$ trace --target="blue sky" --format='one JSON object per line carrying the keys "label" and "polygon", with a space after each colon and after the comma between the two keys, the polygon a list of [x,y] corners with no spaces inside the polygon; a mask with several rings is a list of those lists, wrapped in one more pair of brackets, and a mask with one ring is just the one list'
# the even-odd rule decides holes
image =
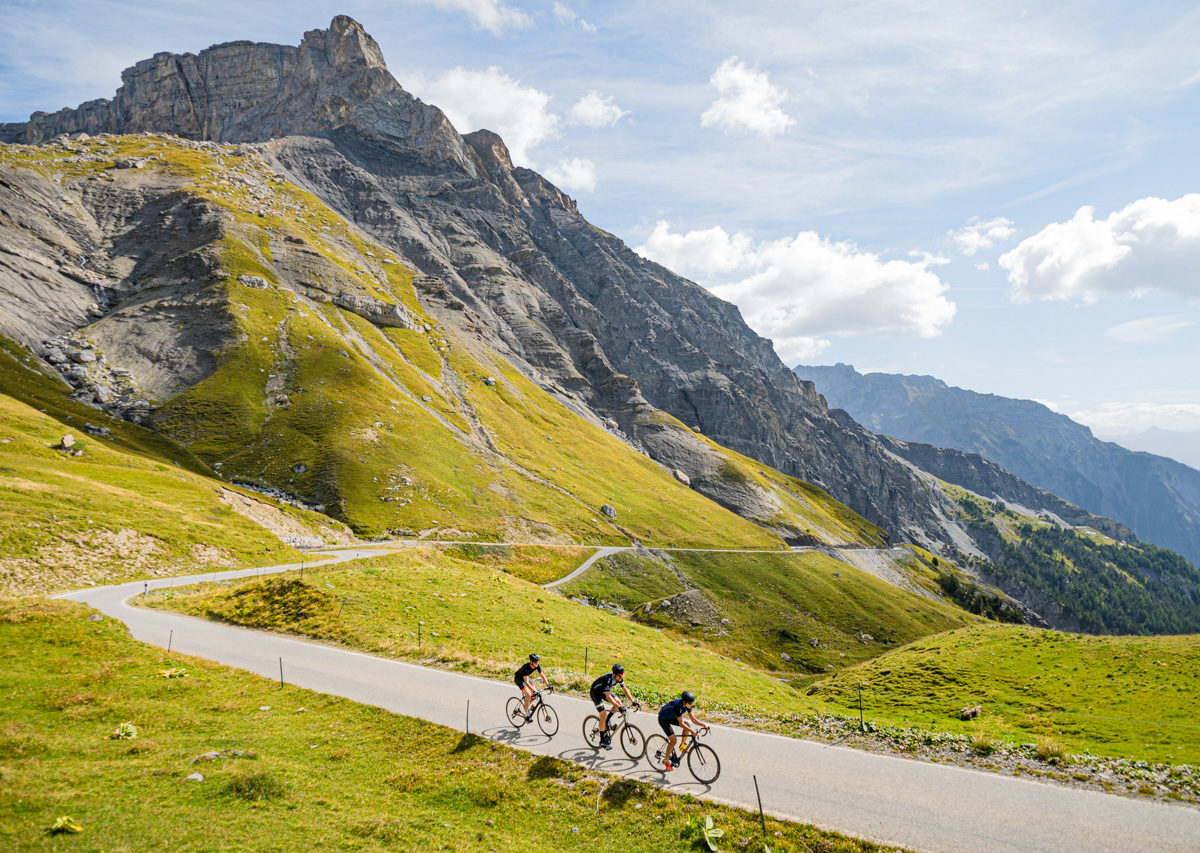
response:
{"label": "blue sky", "polygon": [[1042,3],[775,3],[659,2],[543,2],[532,0],[395,0],[385,2],[81,2],[0,0],[0,121],[112,95],[123,68],[157,51],[192,51],[235,38],[298,44],[304,30],[326,26],[334,14],[352,14],[377,39],[396,78],[409,90],[444,109],[463,133],[484,126],[502,133],[517,159],[564,185],[592,221],[735,303],[788,363],[850,362],[862,370],[931,374],[971,389],[1042,400],[1107,434],[1150,426],[1200,428],[1200,197],[1200,161],[1195,155],[1200,109],[1200,10],[1194,4]]}

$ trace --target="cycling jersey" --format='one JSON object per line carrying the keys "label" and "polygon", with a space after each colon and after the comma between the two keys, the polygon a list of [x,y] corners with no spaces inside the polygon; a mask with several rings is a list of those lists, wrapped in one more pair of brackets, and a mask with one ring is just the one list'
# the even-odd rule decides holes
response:
{"label": "cycling jersey", "polygon": [[518,687],[524,687],[526,678],[531,677],[534,672],[541,673],[540,663],[534,664],[530,662],[526,662],[521,668],[516,671],[514,679]]}
{"label": "cycling jersey", "polygon": [[608,672],[597,679],[591,684],[590,692],[593,699],[603,698],[606,693],[611,692],[615,693],[621,683],[614,673]]}
{"label": "cycling jersey", "polygon": [[662,707],[659,712],[658,716],[660,723],[677,724],[685,712],[687,713],[682,699],[675,699]]}

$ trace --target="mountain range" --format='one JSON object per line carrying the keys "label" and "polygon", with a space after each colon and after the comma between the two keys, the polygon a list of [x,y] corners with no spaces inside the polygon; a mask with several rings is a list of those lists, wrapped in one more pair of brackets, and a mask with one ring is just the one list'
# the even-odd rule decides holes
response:
{"label": "mountain range", "polygon": [[1094,513],[1124,523],[1141,538],[1177,552],[1200,564],[1200,471],[1164,457],[1132,450],[1095,438],[1090,429],[1034,401],[1013,399],[953,387],[933,377],[876,373],[861,374],[846,364],[822,367],[796,366],[796,375],[813,382],[831,406],[841,408],[873,432],[902,440],[888,444],[896,453],[947,480],[969,487],[967,470],[953,453],[948,458],[929,447],[950,448],[983,457],[1025,480]]}

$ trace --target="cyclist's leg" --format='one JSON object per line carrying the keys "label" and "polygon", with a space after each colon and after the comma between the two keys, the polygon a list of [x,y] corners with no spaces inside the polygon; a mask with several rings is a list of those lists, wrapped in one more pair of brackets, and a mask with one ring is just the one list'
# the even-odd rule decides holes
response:
{"label": "cyclist's leg", "polygon": [[535,692],[528,678],[526,678],[524,683],[521,688],[524,698],[524,703],[525,713],[528,715]]}

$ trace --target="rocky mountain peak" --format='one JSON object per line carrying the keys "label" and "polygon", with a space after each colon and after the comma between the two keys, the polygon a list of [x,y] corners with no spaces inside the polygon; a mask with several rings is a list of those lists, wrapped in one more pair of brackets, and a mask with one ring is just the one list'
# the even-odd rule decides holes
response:
{"label": "rocky mountain peak", "polygon": [[345,15],[339,15],[333,19],[328,29],[316,29],[306,32],[299,49],[302,58],[306,55],[323,57],[328,68],[338,71],[344,71],[357,68],[371,68],[386,69],[384,58],[378,45],[357,21]]}

